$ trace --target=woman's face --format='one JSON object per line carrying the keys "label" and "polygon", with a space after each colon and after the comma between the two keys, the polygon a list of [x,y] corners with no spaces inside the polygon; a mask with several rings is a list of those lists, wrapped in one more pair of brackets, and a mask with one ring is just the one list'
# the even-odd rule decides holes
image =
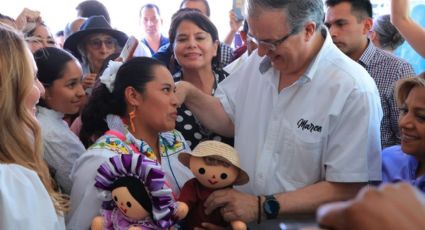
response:
{"label": "woman's face", "polygon": [[184,19],[179,25],[176,31],[176,37],[174,43],[174,55],[177,61],[183,69],[189,69],[189,70],[205,68],[211,68],[212,59],[217,55],[218,43],[217,41],[213,41],[211,36],[212,35],[198,27],[197,25],[190,21]]}
{"label": "woman's face", "polygon": [[425,160],[425,87],[414,87],[410,92],[407,97],[405,101],[404,105],[401,106],[400,111],[399,123],[401,138],[401,145],[403,152],[414,156],[419,159]]}
{"label": "woman's face", "polygon": [[28,43],[30,47],[32,53],[41,48],[50,47],[56,47],[60,48],[56,45],[55,39],[46,26],[42,25],[38,25],[35,30],[32,36],[31,37],[27,37],[26,40]]}
{"label": "woman's face", "polygon": [[116,39],[111,36],[107,34],[101,33],[96,33],[98,34],[93,34],[88,36],[86,40],[85,48],[86,56],[90,64],[92,64],[101,66],[104,60],[110,55],[118,51],[118,43]]}
{"label": "woman's face", "polygon": [[76,114],[80,110],[85,93],[81,83],[82,75],[82,70],[80,65],[76,60],[71,60],[66,64],[65,71],[62,77],[58,79],[54,80],[52,84],[46,88],[45,96],[43,98],[48,107],[58,112],[66,114]]}
{"label": "woman's face", "polygon": [[38,104],[40,96],[43,96],[45,92],[45,89],[36,76],[37,71],[37,67],[32,54],[30,54],[30,50],[28,50],[27,53],[27,57],[30,61],[33,69],[33,73],[32,86],[30,92],[27,97],[25,103],[26,107],[31,114],[35,117],[36,109],[36,104]]}
{"label": "woman's face", "polygon": [[147,130],[153,133],[174,130],[177,113],[177,99],[175,93],[175,85],[169,70],[162,66],[155,66],[153,70],[154,79],[146,84],[144,93],[139,95],[138,104],[136,111],[136,118],[143,128],[142,130]]}

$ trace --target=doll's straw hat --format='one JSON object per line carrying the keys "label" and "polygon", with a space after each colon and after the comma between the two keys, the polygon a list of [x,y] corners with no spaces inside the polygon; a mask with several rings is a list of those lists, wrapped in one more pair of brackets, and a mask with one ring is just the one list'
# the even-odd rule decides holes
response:
{"label": "doll's straw hat", "polygon": [[184,165],[189,168],[190,156],[201,157],[216,157],[231,164],[239,169],[239,173],[238,177],[233,185],[241,185],[245,184],[249,181],[249,177],[247,173],[240,167],[240,160],[239,155],[235,149],[229,145],[218,141],[206,141],[199,143],[191,153],[184,152],[179,154],[178,158],[180,162]]}

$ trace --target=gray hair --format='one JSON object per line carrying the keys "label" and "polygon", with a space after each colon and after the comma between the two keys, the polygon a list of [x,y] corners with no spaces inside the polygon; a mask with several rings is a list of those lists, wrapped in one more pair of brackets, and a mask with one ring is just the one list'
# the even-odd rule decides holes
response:
{"label": "gray hair", "polygon": [[259,13],[263,10],[282,11],[286,17],[287,23],[291,30],[299,31],[307,22],[312,21],[316,23],[316,30],[322,27],[324,18],[324,6],[322,0],[247,0],[247,12],[249,17],[257,17]]}
{"label": "gray hair", "polygon": [[386,14],[388,15],[382,15],[377,18],[374,22],[372,29],[377,35],[380,44],[382,49],[387,49],[394,50],[401,45],[404,41],[404,39],[396,28],[391,23],[390,19],[390,15]]}

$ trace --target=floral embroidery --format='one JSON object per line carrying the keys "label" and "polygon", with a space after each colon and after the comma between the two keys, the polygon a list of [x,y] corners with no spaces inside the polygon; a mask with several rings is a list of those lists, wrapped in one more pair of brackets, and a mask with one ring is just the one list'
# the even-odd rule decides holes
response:
{"label": "floral embroidery", "polygon": [[[152,147],[148,145],[145,141],[136,139],[127,129],[124,135],[119,132],[114,130],[110,130],[104,135],[96,141],[96,143],[91,146],[90,149],[107,149],[116,152],[120,154],[141,153],[149,158],[153,160],[157,160],[157,159]],[[165,132],[159,134],[159,150],[162,157],[166,157],[177,153],[186,149],[183,141],[180,137],[178,131],[174,130],[173,131]]]}

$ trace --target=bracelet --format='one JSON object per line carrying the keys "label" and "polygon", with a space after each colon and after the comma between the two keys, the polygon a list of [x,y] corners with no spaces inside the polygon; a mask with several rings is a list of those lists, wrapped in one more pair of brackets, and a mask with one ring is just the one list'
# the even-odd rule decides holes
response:
{"label": "bracelet", "polygon": [[258,211],[257,224],[260,224],[261,222],[261,196],[258,196]]}

